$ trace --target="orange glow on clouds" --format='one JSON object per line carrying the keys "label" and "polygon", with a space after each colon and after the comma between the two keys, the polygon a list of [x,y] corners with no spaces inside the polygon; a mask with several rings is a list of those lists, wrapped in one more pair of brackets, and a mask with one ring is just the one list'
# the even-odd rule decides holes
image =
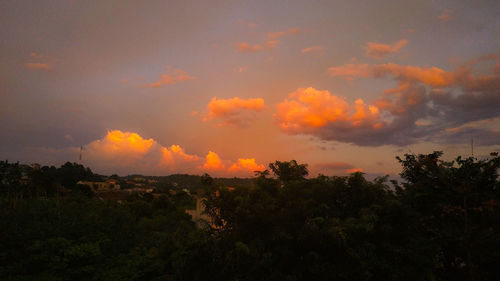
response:
{"label": "orange glow on clouds", "polygon": [[447,9],[445,9],[437,18],[443,23],[447,21],[448,21],[453,18],[453,10]]}
{"label": "orange glow on clouds", "polygon": [[261,164],[257,164],[255,158],[240,158],[234,163],[229,165],[229,162],[227,165],[223,162],[228,162],[221,159],[218,154],[212,151],[209,151],[205,158],[205,162],[201,168],[210,172],[214,172],[218,171],[224,175],[243,175],[247,176],[251,174],[255,171],[260,171],[265,170],[265,166]]}
{"label": "orange glow on clouds", "polygon": [[303,54],[305,54],[313,52],[323,52],[325,49],[325,47],[317,45],[316,46],[312,46],[302,49],[301,52]]}
{"label": "orange glow on clouds", "polygon": [[246,100],[236,97],[229,99],[218,99],[214,96],[207,106],[208,114],[204,117],[204,121],[208,121],[214,119],[219,119],[223,121],[217,125],[221,126],[229,124],[239,126],[246,125],[247,122],[255,117],[252,113],[259,112],[265,108],[265,104],[263,98],[251,98]]}
{"label": "orange glow on clouds", "polygon": [[353,79],[357,77],[370,77],[370,66],[367,64],[346,64],[342,66],[332,67],[328,68],[328,71],[332,77],[340,76],[344,77],[349,80]]}
{"label": "orange glow on clouds", "polygon": [[345,171],[348,173],[363,172],[363,169],[359,168],[352,168],[354,169],[349,169]]}
{"label": "orange glow on clouds", "polygon": [[271,39],[275,39],[288,35],[295,35],[300,33],[300,29],[298,28],[293,28],[285,31],[271,32],[270,31],[267,35],[268,38]]}
{"label": "orange glow on clouds", "polygon": [[169,166],[174,165],[180,161],[185,162],[187,162],[198,161],[199,157],[195,155],[190,155],[185,153],[183,148],[178,145],[172,145],[168,148],[163,147],[161,148],[162,156],[161,165],[164,165]]}
{"label": "orange glow on clouds", "polygon": [[265,166],[261,164],[257,164],[254,158],[239,158],[237,163],[232,164],[230,168],[229,167],[229,171],[246,171],[248,172],[261,171],[265,170]]}
{"label": "orange glow on clouds", "polygon": [[241,53],[252,52],[257,52],[262,50],[263,48],[263,46],[259,44],[251,45],[249,43],[245,42],[238,42],[240,43],[236,43],[235,46],[236,50]]}
{"label": "orange glow on clouds", "polygon": [[37,70],[51,70],[52,68],[49,64],[45,63],[26,63],[25,66],[30,69]]}
{"label": "orange glow on clouds", "polygon": [[331,94],[326,90],[322,91],[309,87],[308,89],[300,88],[289,94],[288,99],[278,104],[276,116],[282,129],[286,131],[295,131],[303,129],[323,127],[328,125],[337,123],[343,126],[354,127],[365,125],[370,125],[376,127],[382,126],[379,120],[379,111],[377,107],[366,105],[362,99],[355,100],[354,109],[342,98]]}
{"label": "orange glow on clouds", "polygon": [[271,50],[275,48],[280,42],[279,38],[290,35],[295,35],[300,33],[300,28],[293,28],[285,31],[273,32],[267,33],[267,40],[260,44],[250,44],[246,42],[239,42],[234,45],[235,49],[240,53],[244,53],[259,52],[265,50]]}
{"label": "orange glow on clouds", "polygon": [[100,140],[96,140],[89,145],[90,148],[94,148],[100,150],[105,153],[114,154],[122,153],[132,155],[142,155],[148,152],[151,148],[155,142],[153,139],[144,139],[139,135],[135,133],[127,132],[123,132],[118,130],[114,130],[107,133],[104,139]]}
{"label": "orange glow on clouds", "polygon": [[403,39],[402,39],[392,45],[373,42],[368,42],[365,48],[366,52],[366,55],[370,57],[380,59],[385,57],[390,54],[396,53],[403,47],[407,45],[408,41],[409,40]]}
{"label": "orange glow on clouds", "polygon": [[153,88],[155,88],[160,87],[165,85],[169,85],[176,84],[179,82],[184,81],[193,80],[196,78],[192,76],[191,76],[184,71],[179,69],[175,69],[174,71],[171,71],[170,67],[167,67],[167,73],[165,74],[161,74],[160,79],[155,82],[143,85],[146,87]]}
{"label": "orange glow on clouds", "polygon": [[333,77],[339,76],[344,77],[349,80],[359,77],[364,77],[381,78],[389,75],[393,77],[401,83],[410,82],[418,82],[435,87],[445,87],[451,85],[454,81],[454,74],[435,67],[422,68],[414,66],[404,66],[392,63],[385,64],[374,65],[362,64],[346,64],[342,66],[332,67],[328,68],[329,74]]}
{"label": "orange glow on clouds", "polygon": [[210,150],[206,156],[206,160],[203,166],[204,169],[213,170],[223,170],[225,169],[225,165],[223,164],[221,159],[218,155],[218,154]]}
{"label": "orange glow on clouds", "polygon": [[451,85],[454,81],[454,77],[453,73],[448,72],[436,67],[421,68],[414,66],[403,66],[392,63],[388,63],[373,67],[373,74],[375,77],[380,76],[390,75],[394,76],[398,80],[403,81],[418,82],[435,87],[445,87]]}
{"label": "orange glow on clouds", "polygon": [[149,174],[154,173],[158,174],[173,173],[201,173],[206,171],[225,176],[248,176],[252,174],[254,170],[259,170],[264,168],[264,166],[256,163],[254,158],[245,159],[241,158],[235,163],[231,164],[231,161],[223,161],[216,152],[209,151],[205,158],[189,154],[179,145],[172,145],[168,147],[164,147],[152,138],[146,139],[136,133],[117,130],[113,130],[108,132],[102,139],[94,141],[85,146],[84,152],[84,156],[86,163],[99,168],[132,168],[134,171]]}

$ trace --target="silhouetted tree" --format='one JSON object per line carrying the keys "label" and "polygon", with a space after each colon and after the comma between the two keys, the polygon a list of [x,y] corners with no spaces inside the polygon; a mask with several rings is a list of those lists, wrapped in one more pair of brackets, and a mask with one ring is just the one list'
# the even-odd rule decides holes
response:
{"label": "silhouetted tree", "polygon": [[492,265],[500,262],[500,212],[500,185],[498,179],[498,173],[500,166],[500,157],[496,156],[486,160],[480,160],[470,157],[465,159],[458,157],[455,161],[447,162],[439,159],[442,153],[438,151],[425,155],[405,155],[404,159],[398,158],[403,167],[401,175],[407,182],[400,187],[398,191],[402,199],[419,213],[420,219],[419,229],[437,249],[434,270],[443,280],[490,280],[500,275],[500,267]]}
{"label": "silhouetted tree", "polygon": [[305,178],[309,173],[307,168],[307,164],[298,164],[295,159],[290,161],[275,161],[274,163],[270,163],[269,166],[270,170],[283,182],[294,180],[300,180]]}

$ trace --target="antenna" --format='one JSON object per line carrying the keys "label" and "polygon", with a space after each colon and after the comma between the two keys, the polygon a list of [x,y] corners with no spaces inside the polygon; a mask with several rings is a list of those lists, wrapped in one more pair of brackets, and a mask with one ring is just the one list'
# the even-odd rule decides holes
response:
{"label": "antenna", "polygon": [[82,163],[82,156],[83,146],[80,146],[79,162],[80,166]]}
{"label": "antenna", "polygon": [[473,144],[474,146],[473,141],[473,137],[471,137],[471,153],[473,158],[474,156],[474,147]]}

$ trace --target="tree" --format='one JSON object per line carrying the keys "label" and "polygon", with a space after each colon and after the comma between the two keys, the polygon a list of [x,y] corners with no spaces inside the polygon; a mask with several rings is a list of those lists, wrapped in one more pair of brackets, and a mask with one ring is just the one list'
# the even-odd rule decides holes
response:
{"label": "tree", "polygon": [[491,280],[496,276],[500,276],[500,272],[497,265],[500,261],[500,256],[496,253],[500,252],[500,227],[498,223],[500,219],[500,209],[498,203],[500,199],[500,184],[498,180],[498,173],[500,166],[500,157],[492,154],[493,158],[479,161],[473,157],[465,158],[458,157],[455,161],[448,162],[440,160],[442,152],[438,151],[425,155],[405,155],[404,159],[397,157],[403,168],[401,175],[407,182],[397,189],[402,201],[408,204],[418,212],[420,217],[419,231],[428,238],[428,242],[436,246],[436,261],[434,265],[436,274],[445,280]]}
{"label": "tree", "polygon": [[209,187],[213,186],[215,182],[214,180],[209,174],[205,173],[201,176],[200,180],[203,186],[208,187]]}
{"label": "tree", "polygon": [[304,179],[309,173],[307,168],[307,164],[298,164],[295,159],[290,161],[275,161],[275,163],[269,163],[269,167],[274,174],[278,177],[280,181],[285,182]]}

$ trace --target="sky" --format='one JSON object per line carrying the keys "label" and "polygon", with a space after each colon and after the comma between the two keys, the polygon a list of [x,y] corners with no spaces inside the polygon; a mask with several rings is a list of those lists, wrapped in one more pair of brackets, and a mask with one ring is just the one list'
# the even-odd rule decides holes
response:
{"label": "sky", "polygon": [[463,156],[486,157],[500,148],[500,1],[237,1],[79,1],[17,1],[1,0],[0,8],[0,159],[48,165],[61,165],[67,161],[77,162],[82,151],[81,163],[99,173],[162,175],[181,173],[247,177],[257,170],[264,170],[270,162],[294,160],[307,164],[312,175],[345,175],[358,170],[370,175],[396,174],[402,169],[394,157],[442,150],[446,159]]}

